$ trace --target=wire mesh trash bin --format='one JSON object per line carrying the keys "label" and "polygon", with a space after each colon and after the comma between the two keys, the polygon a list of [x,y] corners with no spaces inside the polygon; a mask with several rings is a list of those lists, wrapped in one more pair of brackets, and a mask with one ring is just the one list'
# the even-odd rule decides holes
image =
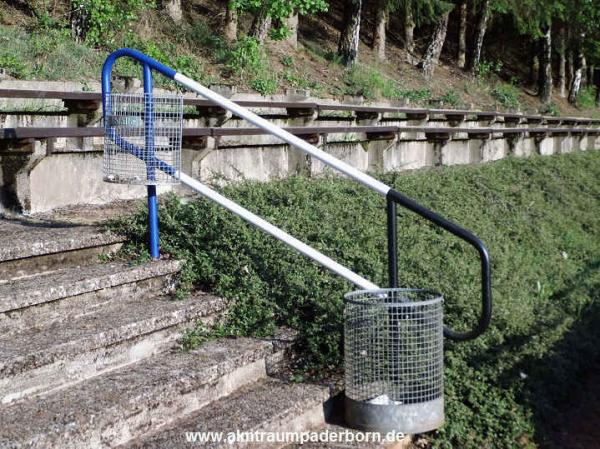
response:
{"label": "wire mesh trash bin", "polygon": [[112,93],[106,97],[105,129],[106,127],[103,173],[105,182],[145,185],[169,185],[179,183],[179,179],[161,170],[162,163],[168,164],[175,173],[179,173],[181,162],[182,128],[183,118],[183,96],[171,95],[133,94]]}
{"label": "wire mesh trash bin", "polygon": [[347,425],[364,430],[384,432],[394,431],[410,434],[426,432],[440,427],[444,420],[443,377],[443,325],[442,296],[432,291],[412,289],[383,289],[379,290],[364,290],[348,293],[345,297],[345,414]]}

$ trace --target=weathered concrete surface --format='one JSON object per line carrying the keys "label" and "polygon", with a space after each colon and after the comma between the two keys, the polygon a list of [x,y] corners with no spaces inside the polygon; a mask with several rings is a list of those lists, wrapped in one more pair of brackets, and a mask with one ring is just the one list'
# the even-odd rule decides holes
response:
{"label": "weathered concrete surface", "polygon": [[160,261],[147,264],[133,266],[123,263],[113,263],[96,266],[82,267],[78,270],[61,270],[48,274],[0,285],[0,306],[8,309],[0,314],[0,334],[8,335],[33,327],[49,326],[54,323],[66,323],[70,320],[91,313],[111,301],[126,298],[131,299],[171,294],[176,286],[176,276],[179,270],[179,263],[172,261]]}
{"label": "weathered concrete surface", "polygon": [[[29,186],[29,198],[20,198],[22,204],[29,202],[30,206],[26,209],[31,213],[39,212],[74,204],[101,204],[119,200],[131,199],[143,197],[146,193],[146,188],[142,186],[116,185],[102,182],[102,155],[97,153],[87,153],[81,154],[71,153],[69,154],[55,154],[45,157],[28,172]],[[169,187],[160,187],[159,194],[168,191]],[[61,173],[60,180],[55,179],[57,173]]]}
{"label": "weathered concrete surface", "polygon": [[0,233],[4,242],[0,247],[0,282],[34,275],[55,270],[59,268],[75,267],[97,262],[99,255],[111,253],[118,249],[124,240],[124,237],[102,231],[99,227],[77,226],[67,223],[21,218],[6,218],[0,218]]}
{"label": "weathered concrete surface", "polygon": [[84,225],[88,226],[97,225],[104,223],[108,220],[122,217],[123,215],[142,210],[145,214],[147,210],[147,202],[143,199],[115,201],[110,203],[94,205],[89,204],[77,205],[54,209],[46,212],[31,214],[27,219],[33,220],[67,224],[74,225]]}
{"label": "weathered concrete surface", "polygon": [[34,327],[0,337],[0,398],[4,402],[62,387],[111,369],[131,363],[168,348],[181,334],[182,326],[196,320],[204,319],[210,323],[226,306],[226,301],[206,294],[200,294],[184,301],[176,301],[162,297],[133,299],[127,298],[111,301],[94,309],[90,313],[62,322],[39,328]]}
{"label": "weathered concrete surface", "polygon": [[102,375],[66,389],[33,399],[23,401],[0,409],[0,420],[2,427],[0,434],[0,448],[79,449],[116,447],[153,429],[167,425],[175,419],[189,414],[249,383],[265,377],[264,357],[274,350],[270,343],[247,339],[227,339],[207,343],[200,349],[187,353],[176,352],[159,355],[132,365]]}
{"label": "weathered concrete surface", "polygon": [[250,180],[267,181],[271,179],[283,178],[297,173],[297,167],[288,163],[290,150],[287,146],[275,145],[271,146],[254,148],[248,147],[220,149],[211,151],[206,157],[196,163],[191,171],[196,174],[200,179],[223,183],[233,181]]}
{"label": "weathered concrete surface", "polygon": [[426,141],[399,141],[396,145],[392,146],[384,152],[383,157],[384,162],[383,167],[384,171],[389,171],[410,170],[435,165],[435,157],[434,144]]}
{"label": "weathered concrete surface", "polygon": [[57,222],[30,220],[23,218],[0,218],[0,233],[3,239],[3,243],[0,247],[0,262],[11,260],[75,250],[97,246],[101,246],[124,242],[124,237],[105,232],[97,227],[87,227]]}
{"label": "weathered concrete surface", "polygon": [[547,138],[536,139],[537,149],[538,154],[543,155],[550,155],[554,154],[554,143],[553,138],[551,138],[545,137]]}
{"label": "weathered concrete surface", "polygon": [[20,309],[39,304],[50,302],[120,285],[173,274],[179,271],[181,264],[177,261],[167,261],[152,262],[141,265],[133,265],[126,263],[113,263],[90,265],[77,270],[64,269],[51,273],[28,278],[20,281],[13,281],[0,285],[0,313]]}
{"label": "weathered concrete surface", "polygon": [[475,163],[481,161],[481,141],[477,141],[479,144],[470,145],[469,140],[457,141],[450,141],[441,147],[440,161],[441,165],[454,165]]}
{"label": "weathered concrete surface", "polygon": [[[255,383],[239,390],[230,396],[214,403],[164,429],[158,431],[155,435],[122,446],[118,449],[173,449],[188,448],[196,446],[186,440],[186,432],[222,432],[225,436],[231,432],[300,432],[324,423],[323,403],[329,396],[327,388],[308,384],[288,384],[271,379]],[[253,444],[241,442],[234,445],[223,441],[202,444],[201,447],[214,449],[234,447],[239,448],[250,447],[273,448],[282,447],[286,444],[281,442],[271,444],[265,441]]]}

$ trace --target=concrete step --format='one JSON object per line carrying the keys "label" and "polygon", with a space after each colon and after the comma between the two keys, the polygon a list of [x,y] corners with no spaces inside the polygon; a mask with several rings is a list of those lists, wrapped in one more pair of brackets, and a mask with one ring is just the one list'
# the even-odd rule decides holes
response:
{"label": "concrete step", "polygon": [[0,233],[3,243],[0,247],[0,283],[13,279],[18,279],[56,270],[96,263],[99,255],[113,252],[119,249],[125,239],[120,236],[104,232],[101,228],[94,226],[78,226],[67,223],[60,223],[22,218],[1,218],[0,223]]}
{"label": "concrete step", "polygon": [[186,300],[178,301],[165,297],[124,298],[108,302],[77,317],[38,328],[32,327],[0,337],[0,401],[4,403],[27,396],[36,395],[69,385],[109,370],[141,360],[168,348],[180,337],[182,329],[197,319],[210,323],[227,306],[225,301],[210,295],[199,293]]}
{"label": "concrete step", "polygon": [[130,298],[145,296],[167,294],[174,290],[175,276],[180,271],[180,263],[176,261],[157,261],[138,265],[133,265],[126,263],[112,263],[89,265],[77,269],[69,268],[16,281],[0,284],[0,335],[22,330],[32,326],[39,327],[57,321],[67,321],[83,314],[88,314],[111,299]]}
{"label": "concrete step", "polygon": [[[273,379],[265,379],[240,389],[231,395],[213,403],[197,412],[162,429],[148,437],[139,439],[119,447],[119,449],[175,449],[197,447],[216,449],[221,448],[239,448],[246,447],[279,448],[286,444],[268,439],[267,434],[263,434],[263,441],[253,442],[241,439],[234,444],[227,441],[227,437],[231,437],[239,432],[257,435],[261,432],[277,433],[270,438],[285,438],[284,433],[303,432],[315,426],[324,424],[323,402],[330,396],[326,387],[307,384],[289,384]],[[210,431],[217,441],[193,441],[194,437],[208,436]]]}
{"label": "concrete step", "polygon": [[68,388],[39,397],[0,407],[0,421],[2,428],[0,435],[0,449],[36,448],[43,449],[71,449],[112,448],[148,433],[152,429],[163,426],[192,413],[246,385],[266,377],[266,359],[274,350],[271,342],[242,338],[211,341],[195,351],[184,353],[177,351],[160,354],[127,367],[111,371]]}

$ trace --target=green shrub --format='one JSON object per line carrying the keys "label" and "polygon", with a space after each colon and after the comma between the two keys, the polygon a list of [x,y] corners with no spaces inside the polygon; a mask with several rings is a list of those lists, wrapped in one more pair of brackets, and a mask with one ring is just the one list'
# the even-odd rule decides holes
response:
{"label": "green shrub", "polygon": [[283,66],[287,67],[291,67],[294,65],[292,56],[287,55],[285,55],[281,57],[281,62]]}
{"label": "green shrub", "polygon": [[72,8],[82,7],[87,13],[88,17],[87,21],[86,40],[91,45],[105,48],[109,48],[114,45],[117,34],[138,18],[141,13],[155,5],[154,0],[77,0],[72,2]]}
{"label": "green shrub", "polygon": [[362,96],[366,99],[371,100],[380,98],[393,99],[407,98],[416,91],[406,91],[401,89],[396,81],[386,77],[377,69],[358,64],[346,72],[343,79],[345,86],[342,92],[349,95]]}
{"label": "green shrub", "polygon": [[4,69],[8,74],[16,78],[25,78],[28,74],[27,68],[23,62],[16,56],[12,54],[0,54],[0,68]]}
{"label": "green shrub", "polygon": [[[544,433],[545,425],[577,385],[576,374],[600,355],[600,268],[600,152],[590,152],[548,157],[510,158],[482,166],[445,168],[381,176],[383,181],[473,231],[489,246],[493,267],[494,318],[486,335],[470,343],[445,342],[446,425],[432,437],[435,448],[488,449],[514,449]],[[343,294],[354,287],[204,199],[189,203],[171,195],[160,207],[162,251],[186,262],[181,279],[185,287],[197,286],[235,300],[226,320],[218,330],[219,335],[269,335],[277,325],[288,325],[298,330],[303,376],[319,376],[339,367],[342,359]],[[387,284],[385,201],[376,194],[339,177],[311,180],[297,177],[269,183],[247,183],[223,188],[224,194],[381,286]],[[445,323],[461,331],[472,326],[479,312],[479,265],[475,251],[455,238],[404,211],[400,213],[398,231],[400,278],[403,286],[434,288],[445,295]],[[129,236],[129,251],[145,254],[146,217],[143,212],[112,225]],[[201,327],[187,341],[207,338]]]}
{"label": "green shrub", "polygon": [[482,60],[475,68],[475,74],[479,80],[486,80],[490,78],[494,74],[499,74],[502,70],[504,64],[500,61],[495,61]]}
{"label": "green shrub", "polygon": [[289,82],[292,87],[303,89],[311,89],[315,93],[319,93],[323,91],[323,86],[317,82],[311,80],[297,72],[290,69],[285,69],[282,74],[283,79]]}
{"label": "green shrub", "polygon": [[238,75],[247,82],[250,87],[263,95],[274,94],[278,87],[278,76],[269,70],[269,65],[263,48],[256,39],[249,37],[244,37],[236,42],[233,47],[228,50],[225,57],[227,68],[232,72]]}
{"label": "green shrub", "polygon": [[548,115],[556,117],[560,116],[560,111],[557,104],[553,102],[543,105],[540,109],[540,113],[546,115]]}
{"label": "green shrub", "polygon": [[518,110],[520,107],[520,101],[519,99],[520,93],[518,88],[511,84],[498,84],[491,90],[491,95],[497,102],[501,106],[508,109],[514,110]]}
{"label": "green shrub", "polygon": [[239,75],[245,75],[249,73],[254,73],[265,70],[265,60],[262,48],[256,39],[248,37],[244,37],[236,42],[232,49],[229,51],[227,65],[230,70]]}
{"label": "green shrub", "polygon": [[253,78],[250,82],[250,87],[262,95],[268,95],[273,94],[277,91],[278,85],[278,81],[276,76],[261,75]]}
{"label": "green shrub", "polygon": [[224,62],[227,57],[228,46],[225,40],[219,34],[215,33],[213,28],[208,25],[204,20],[200,19],[194,21],[193,25],[186,31],[186,40],[197,46],[211,51],[216,57],[215,59],[220,62]]}
{"label": "green shrub", "polygon": [[581,89],[579,94],[577,98],[577,107],[584,109],[592,109],[596,107],[596,86],[586,86]]}
{"label": "green shrub", "polygon": [[81,80],[93,78],[97,78],[105,56],[85,45],[74,42],[71,38],[68,30],[58,29],[34,30],[24,32],[14,27],[0,26],[0,66],[6,69],[12,76],[23,79],[36,79],[53,80],[72,79]]}
{"label": "green shrub", "polygon": [[448,91],[439,99],[443,102],[444,105],[450,106],[454,108],[458,107],[461,103],[461,99],[460,95],[456,90],[452,89]]}

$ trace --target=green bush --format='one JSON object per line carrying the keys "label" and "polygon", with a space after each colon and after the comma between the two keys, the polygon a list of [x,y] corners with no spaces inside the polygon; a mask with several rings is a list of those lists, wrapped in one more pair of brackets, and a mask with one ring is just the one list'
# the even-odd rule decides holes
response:
{"label": "green bush", "polygon": [[192,44],[204,49],[209,50],[215,57],[218,62],[226,62],[229,49],[227,43],[222,36],[218,34],[202,19],[197,19],[186,32],[185,39]]}
{"label": "green bush", "polygon": [[586,86],[581,89],[579,94],[577,98],[577,107],[584,109],[592,109],[596,107],[596,86]]}
{"label": "green bush", "polygon": [[[491,327],[483,337],[468,343],[445,342],[446,425],[432,437],[435,448],[487,449],[511,449],[521,447],[521,443],[543,435],[544,425],[577,385],[575,374],[600,355],[599,302],[600,274],[600,152],[590,152],[548,157],[510,158],[484,166],[435,169],[381,176],[383,181],[477,233],[489,247],[493,265],[494,318]],[[163,201],[160,211],[162,251],[187,262],[182,275],[183,287],[197,286],[236,301],[218,335],[269,335],[277,325],[288,325],[298,330],[303,375],[318,376],[339,368],[342,356],[343,294],[354,287],[206,200],[187,202],[173,196]],[[224,194],[381,286],[387,284],[385,202],[378,195],[339,177],[314,180],[297,177],[265,184],[247,183],[223,188]],[[400,281],[403,286],[434,288],[445,295],[445,323],[461,331],[472,326],[479,312],[479,266],[475,250],[406,211],[400,212],[398,225]],[[138,255],[145,253],[146,217],[143,212],[112,225],[129,236],[129,250]],[[200,328],[188,340],[207,338]]]}
{"label": "green bush", "polygon": [[446,105],[454,108],[458,107],[461,103],[461,99],[460,95],[456,90],[452,89],[448,91],[440,98],[444,105]]}
{"label": "green bush", "polygon": [[292,67],[294,64],[293,59],[292,57],[288,55],[283,55],[280,60],[283,66],[288,67]]}
{"label": "green bush", "polygon": [[432,96],[429,89],[411,90],[402,90],[396,81],[385,76],[378,70],[374,68],[365,66],[359,64],[346,72],[343,79],[345,85],[342,93],[350,95],[362,96],[366,99],[370,100],[382,98],[391,99],[408,99],[412,101],[420,101],[428,99]]}
{"label": "green bush", "polygon": [[546,115],[548,115],[556,117],[560,116],[560,112],[559,108],[557,104],[553,102],[543,105],[540,109],[540,113]]}
{"label": "green bush", "polygon": [[502,61],[495,61],[481,60],[475,68],[475,74],[477,78],[483,81],[487,80],[494,74],[498,74],[502,71],[503,65]]}
{"label": "green bush", "polygon": [[77,0],[72,2],[72,7],[77,8],[82,7],[87,13],[88,17],[87,21],[86,40],[90,45],[108,48],[115,44],[115,38],[117,34],[138,18],[140,14],[146,10],[155,6],[154,0]]}
{"label": "green bush", "polygon": [[57,29],[33,30],[26,32],[7,26],[0,26],[0,66],[6,69],[12,76],[22,79],[39,79],[50,80],[73,79],[80,80],[97,78],[105,56],[85,45],[74,42],[67,30]]}
{"label": "green bush", "polygon": [[0,54],[0,68],[4,69],[8,74],[16,78],[25,78],[28,74],[27,68],[23,62],[16,56],[12,54]]}
{"label": "green bush", "polygon": [[226,67],[232,72],[238,75],[247,82],[250,87],[263,95],[275,93],[278,87],[278,80],[277,75],[272,73],[269,69],[267,60],[264,49],[256,39],[249,37],[244,37],[236,42],[227,52],[225,56]]}
{"label": "green bush", "polygon": [[491,95],[497,102],[501,106],[508,109],[514,110],[518,110],[520,107],[520,101],[519,99],[520,93],[518,88],[511,84],[498,84],[491,90]]}
{"label": "green bush", "polygon": [[277,91],[278,85],[278,80],[276,76],[260,75],[253,78],[250,82],[250,87],[262,95],[268,95],[273,94]]}
{"label": "green bush", "polygon": [[290,83],[292,87],[303,89],[311,89],[313,93],[318,94],[323,91],[323,86],[317,82],[311,80],[297,71],[298,70],[285,69],[282,74],[283,79]]}
{"label": "green bush", "polygon": [[239,75],[245,75],[249,73],[254,73],[265,70],[265,60],[262,48],[256,39],[249,37],[244,37],[236,42],[232,49],[229,51],[227,65],[230,70]]}

